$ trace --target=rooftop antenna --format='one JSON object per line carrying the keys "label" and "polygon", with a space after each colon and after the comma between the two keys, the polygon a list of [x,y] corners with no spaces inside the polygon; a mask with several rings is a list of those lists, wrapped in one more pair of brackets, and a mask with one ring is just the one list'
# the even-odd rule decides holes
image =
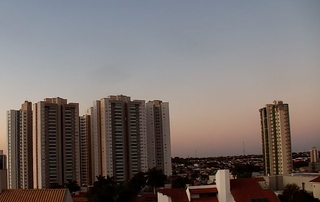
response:
{"label": "rooftop antenna", "polygon": [[243,154],[245,157],[245,144],[243,140]]}
{"label": "rooftop antenna", "polygon": [[195,157],[197,157],[196,148],[195,150]]}

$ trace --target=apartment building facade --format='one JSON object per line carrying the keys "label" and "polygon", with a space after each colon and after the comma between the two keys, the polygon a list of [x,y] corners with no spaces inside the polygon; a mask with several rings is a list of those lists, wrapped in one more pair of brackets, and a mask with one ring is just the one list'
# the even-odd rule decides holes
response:
{"label": "apartment building facade", "polygon": [[148,164],[149,168],[154,168],[161,169],[166,176],[172,175],[171,154],[171,146],[170,129],[169,106],[169,102],[163,102],[159,100],[155,100],[153,101],[149,101],[146,105],[147,120],[148,148]]}
{"label": "apartment building facade", "polygon": [[274,101],[274,104],[268,104],[264,107],[259,110],[260,114],[261,126],[262,148],[264,159],[264,170],[266,176],[268,174],[273,175],[279,175],[288,174],[292,173],[292,162],[291,139],[290,123],[289,114],[289,106],[281,101]]}
{"label": "apartment building facade", "polygon": [[101,104],[101,137],[102,169],[102,176],[113,176],[117,182],[128,180],[140,171],[146,171],[148,168],[147,161],[147,140],[146,127],[145,106],[145,102],[140,100],[135,100],[131,101],[129,97],[123,95],[111,96],[100,100]]}
{"label": "apartment building facade", "polygon": [[49,188],[58,185],[62,185],[69,180],[76,180],[80,183],[80,158],[79,151],[80,153],[79,144],[79,107],[78,103],[67,103],[67,99],[57,98],[47,98],[44,100],[34,104],[33,117],[33,138],[34,146],[33,150],[34,174],[34,188]]}
{"label": "apartment building facade", "polygon": [[92,179],[92,173],[91,166],[92,162],[91,157],[91,148],[92,150],[91,143],[91,116],[90,114],[86,114],[82,116],[80,116],[80,131],[79,129],[80,135],[80,180],[79,185],[85,186],[93,184]]}
{"label": "apartment building facade", "polygon": [[8,187],[11,189],[29,189],[33,188],[33,157],[32,122],[32,102],[25,101],[22,105],[20,110],[9,110],[7,113],[7,124],[8,146]]}

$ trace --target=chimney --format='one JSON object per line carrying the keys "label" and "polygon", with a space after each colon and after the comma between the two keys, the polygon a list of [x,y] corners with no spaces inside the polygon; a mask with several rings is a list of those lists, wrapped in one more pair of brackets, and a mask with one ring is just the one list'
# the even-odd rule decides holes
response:
{"label": "chimney", "polygon": [[216,186],[218,190],[218,194],[217,197],[219,201],[220,202],[233,202],[234,200],[230,190],[230,177],[229,170],[218,170],[218,171],[216,174]]}
{"label": "chimney", "polygon": [[5,189],[7,189],[7,177],[6,160],[6,155],[3,154],[3,150],[0,150],[0,193]]}

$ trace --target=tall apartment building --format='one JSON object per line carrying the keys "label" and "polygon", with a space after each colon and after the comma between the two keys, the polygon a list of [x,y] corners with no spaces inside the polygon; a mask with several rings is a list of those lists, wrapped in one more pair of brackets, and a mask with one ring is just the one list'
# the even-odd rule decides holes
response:
{"label": "tall apartment building", "polygon": [[100,105],[100,101],[98,100],[93,102],[93,107],[90,108],[91,120],[91,156],[90,154],[91,160],[91,175],[92,183],[97,180],[96,176],[102,175],[102,167],[101,160],[102,162],[101,155],[101,119],[100,110],[101,112]]}
{"label": "tall apartment building", "polygon": [[32,103],[27,101],[21,106],[21,110],[11,110],[7,112],[8,144],[8,177],[9,181],[8,184],[9,188],[14,189],[29,189],[33,188],[33,157],[32,126]]}
{"label": "tall apartment building", "polygon": [[21,135],[20,136],[20,176],[21,188],[25,189],[29,189],[33,188],[33,134],[33,130],[32,109],[32,103],[27,101],[21,106],[20,115],[21,115],[20,128]]}
{"label": "tall apartment building", "polygon": [[11,189],[17,189],[21,187],[20,184],[20,177],[19,173],[20,165],[20,143],[19,145],[20,139],[20,110],[11,110],[7,111],[7,123],[8,145],[8,188]]}
{"label": "tall apartment building", "polygon": [[3,150],[0,150],[0,193],[5,189],[7,189],[7,169],[6,162],[7,164],[6,155],[3,154]]}
{"label": "tall apartment building", "polygon": [[310,149],[310,162],[315,163],[313,162],[318,162],[319,160],[319,152],[317,148],[315,147],[313,147],[311,151]]}
{"label": "tall apartment building", "polygon": [[153,100],[155,101],[150,101],[146,104],[147,120],[148,147],[148,160],[149,168],[155,168],[163,170],[164,174],[168,176],[172,175],[171,154],[171,147],[170,130],[169,107],[169,102],[164,102],[157,100]]}
{"label": "tall apartment building", "polygon": [[92,176],[91,165],[92,164],[91,157],[91,115],[87,114],[86,115],[80,116],[80,131],[79,129],[80,135],[80,180],[79,184],[82,185],[91,185],[93,184],[92,180]]}
{"label": "tall apartment building", "polygon": [[290,125],[289,114],[289,106],[281,101],[274,101],[274,104],[268,104],[264,107],[260,109],[261,128],[262,144],[262,148],[264,159],[264,170],[265,174],[275,175],[290,174],[292,171],[293,166],[292,165],[291,139]]}
{"label": "tall apartment building", "polygon": [[318,172],[320,169],[320,165],[319,152],[317,148],[315,147],[313,147],[311,151],[310,149],[310,157],[309,168],[309,172]]}
{"label": "tall apartment building", "polygon": [[33,138],[34,146],[33,151],[34,173],[34,188],[49,188],[56,185],[62,185],[69,180],[76,180],[80,183],[80,177],[79,132],[79,107],[78,103],[67,103],[67,99],[57,98],[47,98],[44,100],[34,104],[33,117]]}
{"label": "tall apartment building", "polygon": [[117,182],[128,180],[140,171],[147,171],[148,167],[147,150],[146,118],[145,111],[145,101],[139,100],[135,100],[131,101],[130,97],[122,95],[110,96],[107,98],[100,99],[101,130],[102,176],[113,176]]}

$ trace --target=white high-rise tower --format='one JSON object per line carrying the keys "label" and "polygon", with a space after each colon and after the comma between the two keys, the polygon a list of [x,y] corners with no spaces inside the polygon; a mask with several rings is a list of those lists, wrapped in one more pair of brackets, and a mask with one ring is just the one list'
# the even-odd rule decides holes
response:
{"label": "white high-rise tower", "polygon": [[150,101],[146,104],[147,114],[147,123],[148,145],[148,160],[149,168],[154,168],[161,169],[166,176],[172,175],[171,154],[171,146],[170,129],[169,106],[169,102],[164,102],[157,100]]}
{"label": "white high-rise tower", "polygon": [[291,140],[290,124],[289,115],[289,106],[281,101],[274,101],[274,104],[267,104],[266,107],[260,109],[261,130],[262,142],[262,147],[264,159],[264,169],[265,175],[269,174],[272,175],[276,175],[291,174],[293,166],[292,165]]}

